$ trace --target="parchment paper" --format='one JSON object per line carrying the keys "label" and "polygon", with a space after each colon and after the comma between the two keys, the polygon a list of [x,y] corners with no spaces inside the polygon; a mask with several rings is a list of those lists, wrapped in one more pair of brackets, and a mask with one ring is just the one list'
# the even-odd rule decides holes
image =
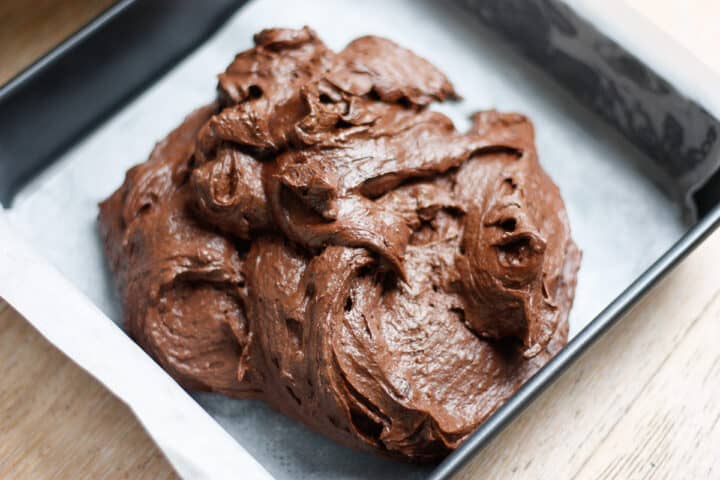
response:
{"label": "parchment paper", "polygon": [[[338,50],[355,37],[366,34],[384,35],[424,56],[448,74],[465,101],[437,108],[449,114],[461,129],[468,125],[467,119],[473,111],[490,108],[524,112],[535,122],[540,160],[562,191],[569,213],[573,235],[584,254],[571,321],[571,336],[584,326],[685,232],[678,206],[669,201],[639,170],[645,163],[633,147],[589,113],[492,34],[444,2],[323,0],[307,2],[255,0],[235,14],[223,29],[156,84],[67,153],[58,162],[23,191],[8,214],[9,221],[34,250],[40,253],[113,321],[121,321],[121,309],[103,259],[96,224],[97,204],[120,185],[128,167],[145,160],[153,145],[194,108],[214,98],[215,74],[221,72],[237,52],[252,46],[252,34],[268,26],[312,26],[329,46]],[[192,395],[258,462],[277,478],[420,478],[428,472],[428,467],[409,466],[345,449],[270,410],[260,402],[229,400],[214,394]],[[149,430],[151,434],[166,427],[157,422]],[[202,475],[202,466],[195,465],[192,474]],[[121,367],[123,359],[107,352]],[[92,342],[90,330],[85,341]],[[115,391],[122,399],[126,392]]]}

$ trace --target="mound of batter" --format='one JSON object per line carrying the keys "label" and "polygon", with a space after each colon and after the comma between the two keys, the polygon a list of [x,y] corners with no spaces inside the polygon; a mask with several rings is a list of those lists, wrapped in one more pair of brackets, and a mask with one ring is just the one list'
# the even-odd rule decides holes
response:
{"label": "mound of batter", "polygon": [[565,209],[558,190],[538,163],[530,120],[521,115],[486,111],[474,115],[472,129],[462,134],[445,115],[427,109],[432,102],[459,98],[447,78],[429,62],[388,40],[376,37],[357,38],[338,54],[328,49],[311,29],[267,29],[254,36],[255,47],[239,54],[219,79],[217,102],[196,111],[153,150],[148,161],[129,170],[121,188],[100,205],[100,224],[106,252],[125,305],[125,324],[132,337],[187,389],[213,391],[240,398],[258,398],[341,443],[415,461],[434,461],[453,450],[565,344],[580,254],[571,239]]}

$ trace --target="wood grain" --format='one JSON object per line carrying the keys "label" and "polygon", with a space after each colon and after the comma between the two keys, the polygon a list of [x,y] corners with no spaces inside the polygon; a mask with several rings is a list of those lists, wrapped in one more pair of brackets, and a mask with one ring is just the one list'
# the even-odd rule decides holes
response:
{"label": "wood grain", "polygon": [[[720,286],[716,265],[720,265],[720,232],[711,237],[656,288],[638,307],[596,344],[465,469],[457,478],[600,478],[604,479],[651,478],[720,478]],[[0,478],[167,478],[175,475],[127,407],[49,344],[18,315],[0,301],[0,365],[4,366],[0,384]],[[0,0],[0,84],[108,5],[111,1],[72,0],[64,2],[48,0],[28,2]],[[631,0],[627,1],[673,35],[706,62],[720,72],[720,57],[714,51],[720,40],[719,6],[714,0]]]}
{"label": "wood grain", "polygon": [[0,385],[0,478],[26,478],[30,479],[129,478],[165,479],[176,477],[170,466],[127,407],[85,372],[51,345],[18,314],[0,300],[0,364],[2,368]]}

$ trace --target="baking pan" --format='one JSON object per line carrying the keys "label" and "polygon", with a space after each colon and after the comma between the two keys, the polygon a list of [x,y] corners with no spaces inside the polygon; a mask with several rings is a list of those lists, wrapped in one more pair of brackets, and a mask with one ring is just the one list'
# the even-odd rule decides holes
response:
{"label": "baking pan", "polygon": [[[716,226],[720,220],[718,177],[720,123],[706,109],[702,94],[691,101],[687,84],[676,85],[602,33],[609,25],[581,2],[565,3],[549,0],[458,0],[451,5],[416,1],[415,25],[427,30],[427,41],[403,43],[440,65],[468,99],[481,99],[466,108],[509,106],[529,113],[537,122],[539,156],[565,195],[577,241],[587,254],[582,269],[597,269],[604,259],[595,253],[628,248],[629,258],[598,274],[579,278],[586,291],[611,283],[595,300],[580,291],[573,314],[570,343],[446,460],[435,469],[389,465],[325,443],[289,420],[285,422],[253,402],[234,402],[251,406],[244,410],[228,410],[228,404],[212,395],[194,395],[195,400],[237,438],[243,436],[230,417],[246,414],[275,426],[277,435],[308,435],[320,461],[333,465],[326,471],[291,470],[306,476],[391,476],[448,478],[464,466],[495,435]],[[107,290],[107,275],[91,252],[98,249],[58,230],[40,235],[36,224],[55,225],[62,223],[78,231],[94,227],[85,219],[61,218],[63,210],[41,194],[63,187],[70,204],[81,204],[94,216],[94,202],[110,193],[101,177],[84,177],[80,166],[70,178],[94,194],[80,199],[52,179],[70,171],[104,139],[118,138],[113,129],[134,119],[132,110],[163,95],[155,89],[178,71],[172,67],[200,46],[227,20],[242,27],[245,10],[230,18],[243,1],[179,2],[148,0],[120,2],[0,90],[0,201],[6,208],[10,226],[26,239],[31,248],[61,272],[110,318],[120,319],[117,300],[98,294]],[[187,476],[214,471],[169,447],[147,414],[119,387],[113,388],[96,365],[85,364],[58,340],[57,344],[131,405],[178,471]],[[458,78],[456,59],[432,48],[451,47],[459,37],[484,58],[482,66],[501,70],[477,79]],[[268,462],[293,462],[292,449],[285,459],[269,459],[263,448],[242,443],[267,469],[278,476],[290,476]],[[0,283],[2,294],[45,334],[52,338],[13,295],[20,290]],[[574,160],[572,154],[615,158],[588,176],[584,157]],[[476,95],[472,87],[511,91],[512,87],[525,92],[516,99],[506,93]],[[147,145],[113,146],[141,155],[130,163],[145,160]],[[162,103],[169,126],[187,112],[175,112],[172,105]],[[118,152],[99,149],[97,161],[113,162]],[[225,64],[242,47],[226,41]],[[364,6],[357,5],[354,29],[363,28]],[[389,10],[401,12],[412,2],[393,2]],[[239,30],[233,38],[249,39],[254,30]],[[250,3],[247,14],[259,18],[257,2]],[[297,6],[285,5],[289,19]],[[394,39],[403,36],[401,20]],[[449,40],[436,35],[447,28]],[[597,251],[591,236],[604,245]],[[325,3],[330,16],[336,4]],[[458,112],[447,112],[461,124]],[[161,126],[157,138],[170,128]],[[120,177],[107,182],[119,186]],[[607,225],[616,233],[602,233]]]}

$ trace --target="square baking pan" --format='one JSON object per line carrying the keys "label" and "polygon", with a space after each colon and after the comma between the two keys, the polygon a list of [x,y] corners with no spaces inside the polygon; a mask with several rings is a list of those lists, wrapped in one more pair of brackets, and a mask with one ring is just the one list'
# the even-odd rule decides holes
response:
{"label": "square baking pan", "polygon": [[[125,1],[118,3],[0,89],[0,201],[6,210],[0,210],[0,294],[56,345],[126,402],[182,476],[217,478],[243,472],[244,477],[266,478],[265,470],[278,478],[309,477],[448,478],[461,469],[478,451],[719,224],[720,218],[720,146],[717,98],[711,94],[715,75],[627,8],[581,1],[525,0],[457,0],[451,3],[398,1],[347,7],[346,2],[310,2],[326,15],[316,21],[321,38],[350,38],[360,33],[382,33],[427,57],[445,71],[467,100],[458,109],[446,112],[459,124],[472,109],[497,107],[527,112],[537,125],[539,159],[560,187],[567,203],[574,235],[584,254],[568,345],[437,468],[406,466],[341,448],[253,402],[224,400],[211,394],[186,394],[116,326],[121,314],[99,254],[94,223],[97,202],[119,185],[126,167],[144,160],[150,149],[144,141],[132,142],[142,129],[156,141],[188,112],[182,100],[172,103],[168,85],[196,63],[208,60],[208,44],[223,46],[220,70],[255,32],[271,18],[306,19],[294,1],[268,12],[271,0],[240,1],[176,2],[167,0]],[[379,5],[393,18],[386,28],[373,20]],[[146,111],[154,111],[160,125],[146,123]],[[210,82],[219,69],[201,72]],[[100,172],[88,167],[106,161]],[[213,92],[202,83],[196,91]]]}

